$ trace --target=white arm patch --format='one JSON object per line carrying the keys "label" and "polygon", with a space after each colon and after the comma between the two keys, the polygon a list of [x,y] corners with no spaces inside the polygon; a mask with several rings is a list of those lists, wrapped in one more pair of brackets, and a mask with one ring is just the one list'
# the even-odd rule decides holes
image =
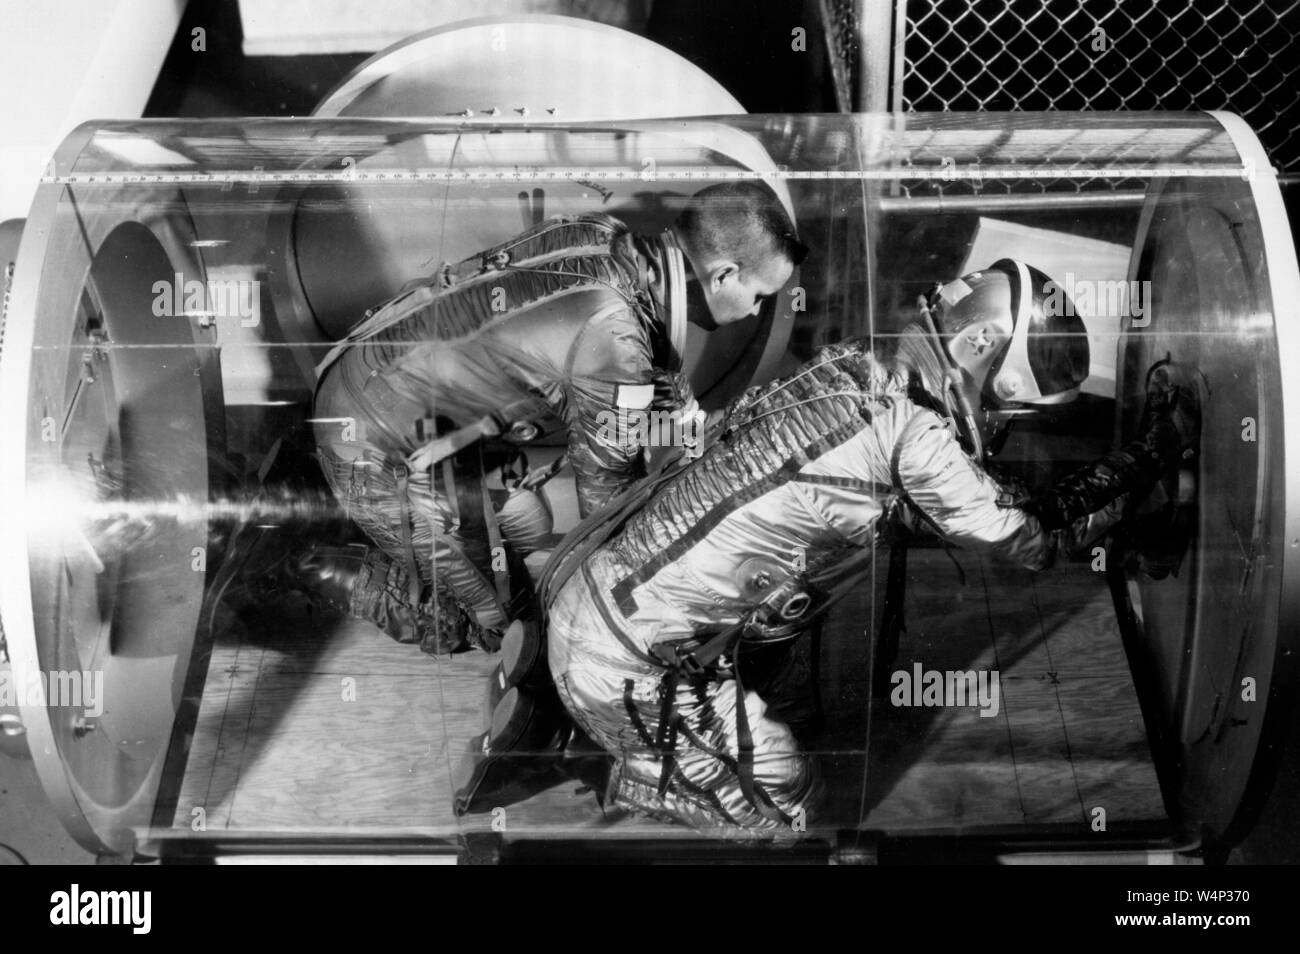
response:
{"label": "white arm patch", "polygon": [[616,386],[615,405],[620,408],[631,409],[647,409],[651,404],[654,397],[654,384],[636,385],[620,384]]}

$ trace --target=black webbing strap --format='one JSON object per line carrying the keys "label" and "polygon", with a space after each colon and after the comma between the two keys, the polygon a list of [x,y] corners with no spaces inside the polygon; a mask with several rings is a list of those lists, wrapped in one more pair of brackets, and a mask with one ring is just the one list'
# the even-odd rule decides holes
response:
{"label": "black webbing strap", "polygon": [[658,643],[651,648],[656,664],[665,668],[678,670],[693,678],[706,675],[719,659],[731,651],[748,621],[742,620],[714,634],[693,650],[683,651],[679,643],[667,642]]}
{"label": "black webbing strap", "polygon": [[655,748],[660,753],[662,762],[658,791],[661,798],[666,794],[676,766],[677,720],[678,716],[676,695],[680,672],[675,668],[669,668],[665,672],[660,688],[661,697],[660,718],[655,740]]}
{"label": "black webbing strap", "polygon": [[[665,664],[665,673],[661,687],[662,698],[659,727],[655,743],[663,761],[659,791],[661,796],[665,793],[676,765],[676,742],[678,733],[676,703],[676,690],[682,674],[693,680],[703,678],[718,659],[727,654],[733,654],[747,621],[743,620],[720,632],[694,651],[681,653],[674,644],[657,644],[653,651]],[[738,754],[735,769],[742,793],[754,809],[767,820],[789,825],[793,820],[779,809],[754,776],[754,742],[748,718],[744,688],[737,664],[730,667],[735,683],[737,744]]]}
{"label": "black webbing strap", "polygon": [[633,694],[635,686],[634,680],[626,677],[624,681],[623,702],[625,711],[643,745],[650,749],[654,748],[654,741],[640,716]]}

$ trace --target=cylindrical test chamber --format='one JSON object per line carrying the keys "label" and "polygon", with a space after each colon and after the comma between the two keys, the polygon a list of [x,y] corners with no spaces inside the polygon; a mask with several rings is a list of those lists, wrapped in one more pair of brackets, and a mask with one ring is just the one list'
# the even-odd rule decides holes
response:
{"label": "cylindrical test chamber", "polygon": [[[997,462],[1039,486],[1134,434],[1149,366],[1165,354],[1201,369],[1209,392],[1193,488],[1197,524],[1176,574],[1154,580],[1129,567],[1095,575],[1097,640],[1108,640],[1121,663],[1103,676],[1087,673],[1098,710],[1113,691],[1133,710],[1127,733],[1090,740],[1101,765],[1145,762],[1160,792],[1128,810],[1124,783],[1099,771],[1125,843],[1220,842],[1240,834],[1277,743],[1273,704],[1291,682],[1300,594],[1300,475],[1286,451],[1300,445],[1300,394],[1288,368],[1300,357],[1297,261],[1276,184],[1258,141],[1239,119],[1225,114],[824,115],[506,124],[334,117],[302,120],[180,121],[89,124],[69,136],[39,188],[5,287],[0,416],[5,517],[0,523],[0,611],[14,668],[42,683],[21,697],[21,716],[41,778],[74,834],[87,846],[120,853],[206,837],[190,822],[220,816],[223,837],[401,835],[451,842],[478,825],[437,799],[416,821],[387,813],[383,772],[424,757],[430,718],[445,738],[429,770],[445,788],[447,765],[479,726],[448,708],[436,711],[387,757],[348,779],[346,770],[299,760],[309,736],[293,735],[293,709],[314,691],[283,676],[297,649],[262,647],[253,668],[283,690],[253,703],[258,688],[228,659],[229,619],[213,609],[227,531],[238,522],[335,517],[304,449],[315,363],[364,311],[433,272],[552,215],[602,211],[652,233],[667,226],[693,192],[717,182],[746,177],[768,183],[787,205],[811,251],[810,258],[759,316],[709,335],[693,327],[686,361],[704,405],[719,408],[745,388],[792,369],[824,343],[866,335],[884,349],[914,315],[916,297],[938,282],[1014,257],[1057,279],[1085,319],[1092,371],[1076,402],[1048,410],[1022,409]],[[890,834],[900,815],[868,763],[871,729],[859,681],[844,676],[860,664],[879,610],[885,571],[873,569],[853,614],[832,616],[821,633],[825,716],[841,728],[830,827]],[[212,688],[249,696],[250,707],[286,706],[263,734],[240,736],[238,764],[214,766],[228,741],[213,739]],[[191,805],[194,773],[252,773],[261,785],[295,791],[302,818],[268,795],[270,810],[241,819],[232,783]],[[1042,636],[1075,617],[1071,597],[1037,596],[1038,623],[992,608],[979,625]],[[519,810],[512,831],[542,837],[586,824],[585,808],[568,818],[551,806]],[[447,687],[474,668],[461,656],[434,661],[404,647],[410,665]],[[327,750],[352,731],[374,734],[362,706],[336,721],[312,719]],[[889,735],[902,787],[925,764],[923,739]],[[1014,825],[992,812],[978,824],[989,832],[1040,831],[1022,819],[1039,817],[1030,805]],[[916,828],[959,831],[970,822],[937,807]],[[1045,811],[1044,835],[1069,841],[1072,825]],[[913,612],[923,616],[924,573],[914,568]]]}

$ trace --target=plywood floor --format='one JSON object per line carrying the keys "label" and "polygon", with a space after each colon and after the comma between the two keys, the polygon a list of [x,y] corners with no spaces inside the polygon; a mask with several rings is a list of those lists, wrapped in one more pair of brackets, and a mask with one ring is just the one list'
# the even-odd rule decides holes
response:
{"label": "plywood floor", "polygon": [[[867,746],[867,621],[878,615],[881,588],[868,585],[827,620],[820,676],[828,727],[815,744],[833,794],[824,825],[898,832],[963,831],[1049,824],[1088,826],[1094,807],[1105,808],[1108,823],[1161,820],[1163,810],[1138,708],[1104,582],[1085,565],[1070,565],[1038,576],[965,553],[954,554],[966,575],[963,586],[950,556],[933,549],[911,553],[906,633],[894,669],[998,670],[1001,702],[996,717],[981,717],[977,708],[897,708],[877,698]],[[453,773],[470,740],[485,727],[486,683],[495,660],[479,652],[436,658],[392,641],[365,623],[313,620],[303,605],[292,604],[224,633],[215,645],[174,825],[191,830],[200,816],[208,831],[442,835],[490,827],[490,815],[453,816]],[[685,830],[625,815],[610,818],[572,781],[506,807],[505,824],[509,831],[588,835],[686,834]]]}
{"label": "plywood floor", "polygon": [[955,554],[967,578],[964,587],[952,562],[938,551],[927,551],[921,561],[913,554],[907,617],[909,631],[894,669],[910,669],[917,661],[927,670],[997,670],[1002,695],[997,717],[982,717],[975,708],[895,708],[886,700],[877,700],[863,815],[864,826],[887,831],[1077,824],[1086,832],[1101,807],[1109,824],[1161,820],[1164,810],[1133,685],[1129,675],[1110,598],[1101,575],[1078,563],[1038,575],[967,554]]}

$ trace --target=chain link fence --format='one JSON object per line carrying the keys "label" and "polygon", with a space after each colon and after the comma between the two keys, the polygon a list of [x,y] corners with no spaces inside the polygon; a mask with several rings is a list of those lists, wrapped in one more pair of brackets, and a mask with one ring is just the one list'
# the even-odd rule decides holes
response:
{"label": "chain link fence", "polygon": [[[1275,166],[1285,172],[1300,173],[1300,46],[1300,0],[943,0],[822,0],[823,21],[841,109],[884,108],[905,111],[984,110],[1227,110],[1243,115],[1261,139]],[[863,45],[884,28],[893,31],[889,55],[862,56]],[[872,83],[888,87],[888,99],[869,101]]]}

